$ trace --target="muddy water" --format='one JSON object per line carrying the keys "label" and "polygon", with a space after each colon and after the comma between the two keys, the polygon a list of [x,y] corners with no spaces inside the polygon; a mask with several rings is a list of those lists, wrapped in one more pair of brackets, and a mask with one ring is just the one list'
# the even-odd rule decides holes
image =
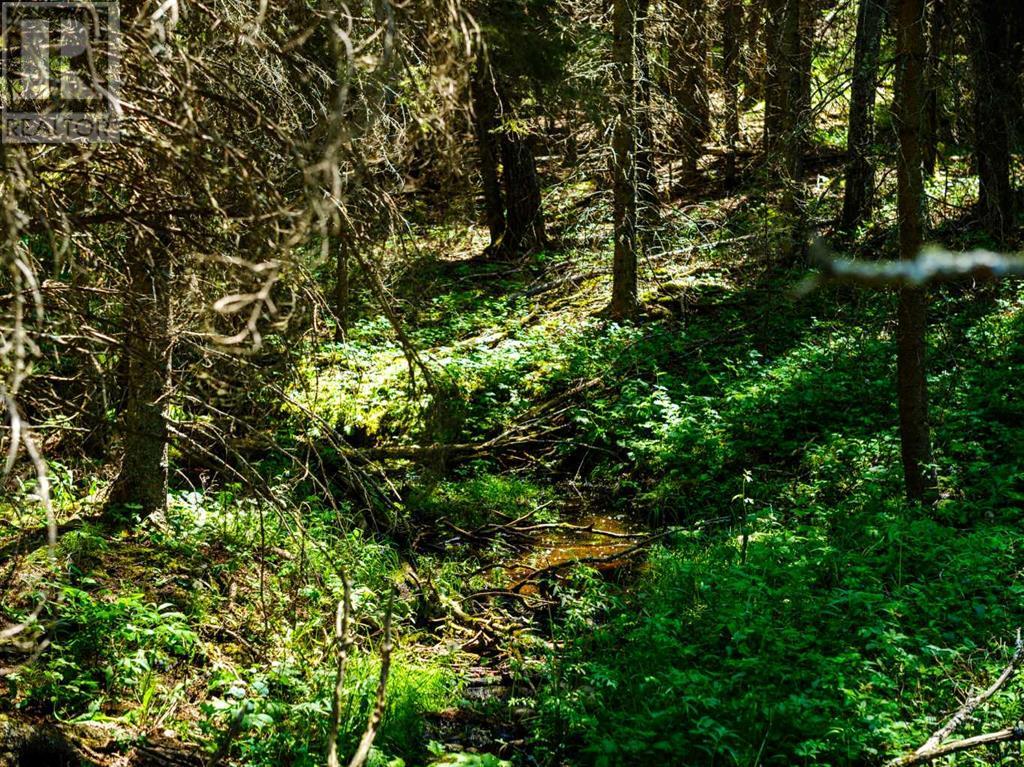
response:
{"label": "muddy water", "polygon": [[[566,523],[572,527],[553,528],[542,532],[534,548],[520,557],[511,573],[511,583],[520,583],[535,571],[584,560],[599,569],[613,569],[621,564],[623,560],[616,560],[615,555],[632,548],[643,535],[642,531],[624,515],[610,515],[593,512],[584,512],[567,518]],[[519,589],[520,593],[528,595],[537,593],[537,585],[527,582]],[[598,559],[607,561],[593,562]]]}
{"label": "muddy water", "polygon": [[[428,737],[445,745],[451,752],[488,753],[523,763],[535,763],[530,755],[528,718],[534,715],[531,709],[501,709],[499,704],[508,702],[514,691],[513,679],[504,663],[494,666],[487,661],[465,670],[464,702],[459,706],[430,716],[427,725]],[[525,581],[533,572],[583,560],[600,569],[616,569],[626,560],[615,556],[633,548],[647,533],[625,515],[611,515],[581,510],[567,513],[563,517],[564,527],[538,528],[532,549],[514,559],[508,572],[510,585],[521,584],[518,593],[528,596],[540,596],[539,584]]]}

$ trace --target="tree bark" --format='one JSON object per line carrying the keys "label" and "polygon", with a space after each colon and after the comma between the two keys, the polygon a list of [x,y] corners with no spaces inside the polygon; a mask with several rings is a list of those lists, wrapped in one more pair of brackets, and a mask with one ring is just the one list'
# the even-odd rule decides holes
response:
{"label": "tree bark", "polygon": [[804,192],[801,181],[803,157],[812,118],[810,99],[810,72],[812,55],[813,16],[810,12],[810,0],[772,0],[768,11],[769,23],[766,36],[769,47],[765,100],[764,142],[766,166],[773,180],[778,180],[782,190],[780,209],[788,216],[787,233],[780,247],[783,258],[790,260],[805,255],[807,221],[804,216]]}
{"label": "tree bark", "polygon": [[168,483],[168,435],[165,417],[165,400],[170,388],[172,350],[170,289],[171,285],[171,263],[169,246],[162,242],[131,243],[127,267],[130,286],[125,299],[125,316],[126,392],[121,424],[123,456],[119,474],[110,491],[109,504],[138,504],[145,515],[166,511]]}
{"label": "tree bark", "polygon": [[705,27],[705,13],[706,3],[702,0],[678,0],[673,5],[675,16],[675,34],[669,51],[670,93],[679,115],[679,129],[674,141],[682,160],[681,182],[684,186],[693,184],[699,178],[699,161],[703,153],[703,145],[708,136],[710,115],[707,88],[707,31]]}
{"label": "tree bark", "polygon": [[[897,89],[894,107],[899,139],[899,154],[897,162],[900,259],[915,259],[922,245],[924,222],[924,196],[921,145],[923,94],[923,71],[925,55],[924,20],[924,0],[899,0],[897,19]],[[926,293],[921,288],[902,288],[899,294],[897,367],[898,395],[902,457],[907,496],[911,501],[919,502],[931,496],[936,491],[936,478],[932,467],[925,360],[926,346]]]}
{"label": "tree bark", "polygon": [[728,187],[734,187],[736,180],[736,164],[735,149],[739,134],[739,93],[741,37],[743,25],[743,8],[741,0],[724,0],[722,7],[723,73],[723,80],[725,107],[725,138],[729,153],[726,158],[725,180]]}
{"label": "tree bark", "polygon": [[617,103],[617,119],[614,127],[612,165],[613,185],[614,242],[613,285],[610,312],[614,319],[632,319],[637,315],[638,305],[636,239],[637,219],[636,158],[636,92],[634,59],[635,53],[636,0],[613,0],[613,69],[615,96]]}
{"label": "tree bark", "polygon": [[499,248],[506,229],[504,206],[498,170],[499,144],[497,133],[497,98],[492,80],[488,75],[489,69],[485,64],[478,63],[471,81],[471,96],[473,104],[474,124],[477,142],[484,206],[484,214],[490,237],[489,251]]}
{"label": "tree bark", "polygon": [[[810,106],[811,22],[807,0],[771,0],[767,33],[768,51],[765,104],[764,143],[770,166],[775,168],[787,185],[795,185],[800,175],[802,158],[810,121]],[[786,194],[792,204],[797,195]]]}
{"label": "tree bark", "polygon": [[579,161],[579,148],[576,122],[573,118],[573,110],[571,108],[567,113],[564,121],[566,134],[564,155],[563,160],[563,166],[571,169],[575,169]]}
{"label": "tree bark", "polygon": [[765,43],[767,35],[766,13],[768,9],[766,4],[754,3],[747,8],[745,28],[745,49],[742,55],[743,62],[741,79],[745,79],[743,104],[750,106],[763,98],[767,74],[767,52]]}
{"label": "tree bark", "polygon": [[929,16],[928,51],[925,75],[925,116],[922,152],[924,171],[928,177],[934,176],[938,154],[939,131],[940,75],[941,60],[944,44],[945,16],[945,0],[932,0],[928,7]]}
{"label": "tree bark", "polygon": [[866,219],[870,213],[874,194],[874,167],[869,155],[874,136],[874,110],[882,29],[885,12],[882,0],[860,0],[856,33],[854,67],[851,87],[844,197],[841,221],[843,229],[852,230]]}
{"label": "tree bark", "polygon": [[648,248],[660,217],[658,187],[655,165],[652,108],[652,86],[647,39],[647,19],[650,8],[650,0],[637,0],[637,17],[635,39],[637,71],[637,146],[636,150],[639,240]]}
{"label": "tree bark", "polygon": [[765,152],[770,155],[778,150],[781,139],[789,129],[789,89],[785,87],[790,55],[787,51],[787,42],[786,31],[795,4],[794,0],[767,0],[765,7],[765,43],[766,55],[764,79],[764,131],[763,140]]}
{"label": "tree bark", "polygon": [[504,131],[501,136],[501,152],[503,168],[503,181],[506,206],[506,229],[501,249],[516,253],[529,253],[543,249],[547,243],[541,203],[541,190],[534,157],[526,137],[513,131]]}
{"label": "tree bark", "polygon": [[804,158],[814,129],[815,117],[811,103],[813,51],[816,28],[815,9],[819,0],[798,0],[796,7],[798,18],[796,25],[796,39],[793,43],[796,51],[795,69],[791,73],[791,87],[795,94],[796,108],[796,131],[794,136],[795,146],[795,161],[798,171],[802,171]]}
{"label": "tree bark", "polygon": [[998,242],[1003,242],[1012,227],[1013,197],[1010,181],[1009,106],[1006,101],[1014,89],[1013,75],[1009,70],[1011,58],[1009,30],[1003,5],[985,0],[971,0],[969,21],[971,61],[974,78],[974,139],[975,159],[979,180],[979,212],[986,231]]}

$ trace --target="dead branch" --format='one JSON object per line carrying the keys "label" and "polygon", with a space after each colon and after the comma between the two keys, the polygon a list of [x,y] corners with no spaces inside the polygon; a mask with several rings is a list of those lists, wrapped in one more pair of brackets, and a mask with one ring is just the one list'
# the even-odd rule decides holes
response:
{"label": "dead branch", "polygon": [[397,445],[363,448],[338,448],[340,454],[351,460],[404,460],[427,465],[449,464],[453,461],[464,461],[500,453],[508,453],[524,447],[534,447],[547,443],[550,435],[564,428],[562,423],[542,425],[545,418],[555,418],[566,411],[557,409],[572,398],[604,383],[604,376],[587,379],[532,407],[502,433],[480,443],[434,443],[426,445]]}
{"label": "dead branch", "polygon": [[645,533],[627,533],[611,531],[598,528],[593,524],[585,525],[575,525],[568,523],[541,523],[525,527],[511,528],[517,532],[527,533],[545,530],[568,531],[587,533],[611,538],[624,539],[631,539],[644,538]]}
{"label": "dead branch", "polygon": [[1018,727],[1011,729],[977,736],[941,745],[954,731],[967,721],[970,716],[978,707],[989,699],[1013,677],[1024,658],[1024,643],[1019,627],[1016,634],[1015,650],[1008,664],[990,686],[978,694],[967,699],[961,707],[913,753],[890,761],[886,767],[898,767],[928,762],[948,754],[986,744],[1016,739],[1024,739],[1024,732]]}
{"label": "dead branch", "polygon": [[[582,557],[552,564],[545,567],[533,570],[530,574],[509,588],[511,592],[517,592],[531,582],[539,578],[562,569],[580,564],[589,565],[609,564],[633,557],[642,552],[652,544],[657,542],[678,531],[678,528],[671,528],[661,532],[647,536],[635,544],[623,550],[599,557]],[[717,524],[730,521],[731,517],[718,517],[703,521],[696,525],[691,529],[702,529]]]}
{"label": "dead branch", "polygon": [[[760,234],[749,234],[740,236],[689,245],[685,247],[662,252],[648,257],[645,262],[652,265],[680,256],[707,250],[714,250],[756,238]],[[583,272],[573,272],[529,288],[521,293],[526,297],[534,297],[544,293],[568,283],[578,284],[588,280],[607,275],[611,273],[609,268],[601,268]],[[686,270],[675,278],[687,277],[702,270],[703,266],[696,266]]]}
{"label": "dead branch", "polygon": [[347,660],[352,644],[350,625],[351,585],[346,573],[342,573],[343,597],[337,606],[335,624],[335,639],[338,649],[338,657],[334,688],[332,698],[331,719],[329,725],[327,748],[327,767],[340,767],[337,745],[341,712],[341,698],[343,692]]}
{"label": "dead branch", "polygon": [[963,723],[977,707],[987,700],[1009,681],[1015,673],[1024,656],[1024,644],[1021,637],[1021,631],[1018,627],[1014,654],[1009,663],[990,687],[977,695],[968,699],[960,709],[951,717],[945,725],[934,733],[918,751],[923,751],[931,749],[938,745],[948,737]]}
{"label": "dead branch", "polygon": [[1024,728],[1014,727],[975,736],[951,742],[924,753],[914,753],[901,757],[889,762],[886,767],[910,767],[914,765],[925,764],[944,756],[986,745],[991,745],[1004,742],[1024,740]]}
{"label": "dead branch", "polygon": [[368,757],[382,720],[386,702],[386,690],[390,669],[391,657],[393,648],[391,627],[394,597],[393,589],[390,594],[384,625],[384,636],[380,651],[381,659],[381,664],[374,708],[369,719],[367,727],[353,756],[348,767],[363,767]]}

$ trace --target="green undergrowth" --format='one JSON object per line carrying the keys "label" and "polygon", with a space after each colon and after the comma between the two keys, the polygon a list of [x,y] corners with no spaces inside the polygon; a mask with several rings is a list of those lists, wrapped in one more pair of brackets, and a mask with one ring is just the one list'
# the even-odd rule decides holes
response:
{"label": "green undergrowth", "polygon": [[[5,616],[24,619],[46,593],[44,620],[56,620],[48,651],[4,682],[11,706],[67,720],[117,722],[139,735],[166,730],[214,749],[237,718],[242,724],[229,758],[246,767],[322,764],[336,660],[331,637],[345,572],[352,580],[357,633],[342,700],[342,747],[350,754],[372,706],[386,604],[394,591],[395,654],[385,717],[371,764],[503,764],[488,754],[444,755],[445,746],[429,743],[431,714],[474,706],[462,699],[468,637],[436,597],[516,625],[513,639],[471,663],[517,662],[515,707],[529,711],[531,758],[542,764],[871,765],[921,741],[965,694],[993,678],[1024,615],[1020,537],[1024,491],[1024,404],[1017,394],[1024,369],[1024,292],[1011,285],[981,293],[936,290],[932,299],[928,365],[936,465],[943,498],[924,510],[903,503],[894,386],[895,298],[833,287],[796,297],[806,267],[777,258],[785,220],[767,194],[667,208],[659,246],[667,256],[643,262],[644,321],[617,325],[603,315],[611,250],[606,197],[581,182],[546,192],[562,240],[522,263],[492,262],[440,248],[465,242],[443,226],[424,233],[420,257],[403,271],[387,274],[403,324],[435,382],[433,395],[417,380],[388,320],[363,306],[344,342],[317,340],[305,348],[277,421],[281,443],[330,463],[336,431],[354,448],[490,441],[529,419],[537,444],[447,466],[389,465],[385,483],[401,492],[389,530],[364,531],[364,508],[344,490],[329,504],[320,488],[268,456],[256,464],[281,503],[267,504],[252,487],[178,483],[166,519],[133,520],[113,531],[93,515],[105,489],[95,467],[51,464],[58,518],[66,524],[52,562],[44,548],[34,484],[26,478],[17,499],[0,500],[0,548],[21,552],[21,529],[35,530],[21,595],[2,597]],[[554,523],[581,503],[667,534],[647,560],[619,578],[583,568],[544,587],[544,616],[529,614],[522,604],[467,598],[507,587],[491,566],[520,562],[524,553],[500,538],[478,541],[465,532],[514,520]],[[1010,684],[967,725],[965,733],[1010,725],[1021,716],[1020,691]],[[882,199],[878,220],[859,233],[853,252],[885,252],[892,238],[877,234],[890,209]],[[1009,752],[960,757],[962,764],[1010,762]],[[485,714],[498,720],[510,712],[492,701]],[[952,184],[945,191],[955,202],[971,191]]]}
{"label": "green undergrowth", "polygon": [[[203,706],[204,726],[212,739],[220,736],[237,717],[241,719],[244,734],[237,743],[237,755],[245,765],[293,765],[299,767],[322,765],[336,672],[332,663],[309,664],[308,659],[294,657],[265,666],[216,673],[211,683],[212,696]],[[425,758],[424,716],[429,712],[442,710],[458,700],[458,688],[451,670],[418,660],[404,652],[393,658],[388,680],[388,697],[375,752],[369,763],[375,767],[396,766],[410,759],[415,763]],[[347,664],[345,691],[340,702],[339,750],[343,753],[353,752],[369,720],[379,674],[379,661],[367,655],[358,655]]]}
{"label": "green undergrowth", "polygon": [[[537,693],[523,702],[535,710],[533,745],[542,762],[605,765],[650,763],[851,765],[876,763],[920,743],[963,695],[990,680],[1005,661],[1014,629],[1024,618],[1019,539],[1024,472],[1024,412],[1015,391],[1024,369],[1024,293],[1012,286],[985,292],[936,291],[930,305],[929,369],[935,460],[943,497],[935,507],[916,509],[902,502],[895,392],[895,298],[831,287],[800,298],[793,293],[807,269],[762,261],[733,247],[650,273],[643,289],[650,316],[640,325],[616,325],[601,317],[590,295],[607,287],[602,275],[564,291],[525,296],[526,276],[501,287],[505,299],[489,300],[488,267],[462,265],[456,281],[435,282],[416,318],[445,387],[447,441],[482,441],[501,433],[533,408],[583,381],[597,381],[569,401],[557,441],[529,481],[484,460],[431,482],[412,472],[411,519],[470,528],[559,500],[544,485],[569,475],[584,479],[610,510],[627,512],[651,525],[676,528],[627,590],[585,570],[555,589],[559,607],[553,630],[566,650],[532,660],[546,664]],[[339,424],[356,424],[383,442],[406,439],[416,417],[391,384],[380,384],[373,414],[345,383],[334,389],[351,410],[329,414]],[[722,239],[785,224],[767,201],[754,199],[730,212]],[[967,733],[1006,726],[1020,717],[1020,693],[1011,685],[968,725]],[[602,246],[586,252],[566,251],[546,255],[548,274],[587,273],[609,255]],[[691,243],[705,231],[698,222],[679,220],[669,226],[665,249]],[[358,380],[373,380],[374,370],[405,376],[396,346],[387,365],[368,360]],[[469,571],[442,558],[422,562],[455,583]],[[962,756],[963,763],[995,763],[1000,755]],[[710,204],[701,214],[720,227],[723,215]],[[580,228],[606,245],[605,232],[588,224]],[[343,370],[364,358],[340,352]],[[943,187],[947,198],[963,193],[956,184]]]}
{"label": "green undergrowth", "polygon": [[[647,572],[633,594],[610,591],[602,581],[581,579],[561,597],[574,603],[561,634],[569,650],[550,667],[550,680],[539,696],[538,744],[568,744],[565,751],[582,753],[582,764],[637,764],[656,754],[673,763],[849,765],[874,763],[924,741],[967,688],[984,684],[1002,667],[1012,649],[1013,629],[1024,617],[1024,588],[1017,574],[1024,563],[1018,533],[1020,518],[963,530],[874,493],[822,515],[811,514],[786,526],[758,524],[745,544],[740,536],[712,539],[696,534],[681,534],[652,555]],[[997,696],[967,727],[969,733],[1004,727],[1018,718],[1023,696],[1013,687]]]}
{"label": "green undergrowth", "polygon": [[[341,753],[353,752],[369,718],[379,674],[378,646],[390,592],[394,592],[393,620],[397,646],[392,658],[386,709],[370,765],[418,764],[427,759],[426,716],[458,703],[461,685],[453,653],[418,641],[418,597],[401,588],[402,572],[397,547],[337,521],[351,518],[351,510],[327,510],[311,499],[293,513],[281,513],[234,486],[217,491],[177,493],[164,520],[136,520],[131,528],[114,533],[90,514],[62,534],[52,562],[43,548],[32,554],[36,591],[23,601],[3,604],[9,616],[26,619],[39,598],[44,598],[41,620],[57,619],[48,632],[49,646],[39,658],[5,678],[6,698],[17,709],[74,723],[111,722],[142,739],[155,730],[215,748],[237,719],[241,728],[231,748],[233,763],[250,767],[322,764],[336,665],[336,648],[332,640],[336,607],[342,595],[342,569],[351,580],[356,635],[341,702]],[[92,509],[57,507],[58,516]],[[439,587],[450,588],[444,571],[439,571]],[[72,482],[65,497],[74,497]]]}
{"label": "green undergrowth", "polygon": [[512,521],[530,514],[535,521],[552,521],[556,516],[553,510],[545,513],[558,499],[551,488],[519,476],[490,473],[474,467],[464,473],[468,478],[446,480],[410,499],[410,513],[418,519],[428,521],[450,520],[462,527],[473,529],[493,522]]}
{"label": "green undergrowth", "polygon": [[[1024,369],[1024,294],[1011,286],[998,294],[936,295],[931,309],[936,328],[930,339],[932,418],[942,498],[935,507],[915,508],[902,502],[893,385],[891,301],[829,295],[827,301],[778,309],[708,355],[686,358],[663,329],[649,330],[643,366],[620,389],[581,408],[580,426],[609,449],[594,471],[619,487],[621,497],[682,529],[652,559],[632,593],[609,589],[601,579],[583,578],[562,593],[566,655],[550,663],[551,680],[538,697],[537,743],[562,744],[585,765],[638,764],[656,754],[673,763],[849,765],[878,763],[904,749],[918,746],[967,691],[986,685],[1005,663],[1023,613],[1020,492],[1024,474],[1024,412],[1014,391]],[[1020,716],[1022,694],[1012,686],[997,696],[964,730],[965,735],[1012,725]],[[998,756],[981,752],[958,763],[999,763]]]}

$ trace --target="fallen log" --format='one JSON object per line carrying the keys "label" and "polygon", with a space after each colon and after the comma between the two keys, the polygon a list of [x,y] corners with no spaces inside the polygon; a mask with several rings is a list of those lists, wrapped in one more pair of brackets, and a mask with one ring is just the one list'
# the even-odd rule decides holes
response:
{"label": "fallen log", "polygon": [[605,556],[585,557],[570,559],[535,569],[528,575],[509,587],[509,591],[516,593],[539,578],[569,567],[580,565],[599,565],[613,563],[626,560],[640,553],[652,544],[677,531],[671,529],[660,533],[650,535],[632,546]]}
{"label": "fallen log", "polygon": [[60,727],[54,725],[34,723],[15,719],[0,715],[0,767],[15,767],[34,758],[34,763],[74,764],[79,763],[81,755],[75,745]]}

